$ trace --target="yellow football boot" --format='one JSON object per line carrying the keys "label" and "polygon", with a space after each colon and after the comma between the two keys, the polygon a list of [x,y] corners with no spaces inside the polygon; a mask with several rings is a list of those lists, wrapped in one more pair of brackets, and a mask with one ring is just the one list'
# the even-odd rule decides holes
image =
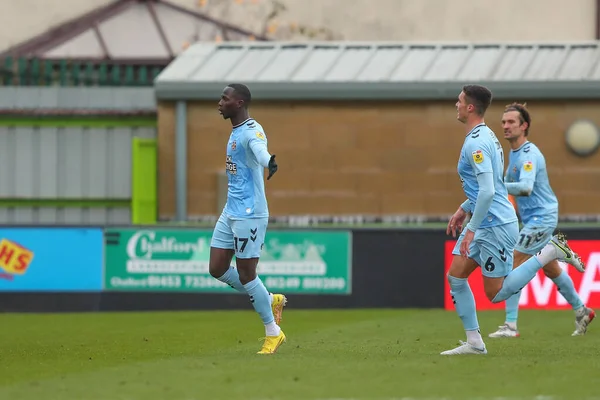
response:
{"label": "yellow football boot", "polygon": [[272,303],[271,305],[273,314],[275,321],[276,324],[279,325],[282,319],[282,314],[284,306],[287,304],[287,298],[282,294],[273,294],[273,298]]}
{"label": "yellow football boot", "polygon": [[281,345],[286,341],[286,337],[283,331],[281,329],[278,336],[267,336],[264,341],[262,348],[257,354],[274,354]]}

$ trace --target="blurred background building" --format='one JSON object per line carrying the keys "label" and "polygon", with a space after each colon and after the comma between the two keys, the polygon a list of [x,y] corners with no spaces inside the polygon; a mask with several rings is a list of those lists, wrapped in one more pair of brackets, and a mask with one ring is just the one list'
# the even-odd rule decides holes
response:
{"label": "blurred background building", "polygon": [[[180,42],[173,44],[174,50],[179,51],[184,42],[194,40],[196,28],[203,25],[178,16],[167,4],[197,12],[217,20],[238,26],[257,35],[262,34],[276,40],[312,38],[347,40],[399,40],[403,41],[442,40],[456,41],[573,40],[596,40],[596,0],[576,0],[566,3],[559,0],[503,0],[501,7],[495,0],[482,0],[468,5],[460,0],[355,0],[350,3],[344,0],[192,0],[138,1],[116,1],[116,3],[134,3],[116,19],[128,23],[105,25],[113,35],[125,34],[128,27],[136,30],[129,35],[136,37],[146,34],[150,40],[159,33],[151,28],[153,17],[144,10],[147,3],[154,3],[160,21],[169,35]],[[94,10],[116,4],[109,0],[24,0],[17,2],[8,2],[0,21],[0,48],[9,48],[70,20],[76,19]],[[223,33],[206,32],[199,36],[200,40],[214,40]]]}
{"label": "blurred background building", "polygon": [[15,167],[0,171],[0,220],[9,223],[127,224],[179,220],[212,221],[219,214],[226,190],[221,155],[228,128],[214,110],[222,86],[232,80],[248,83],[256,96],[253,115],[260,120],[282,165],[280,176],[267,184],[273,219],[317,217],[327,220],[343,217],[387,221],[399,219],[444,220],[457,206],[463,197],[456,173],[456,157],[461,141],[461,127],[455,122],[454,100],[464,82],[487,83],[496,94],[487,122],[500,134],[499,120],[504,103],[527,100],[533,115],[532,138],[547,156],[551,178],[560,201],[563,219],[595,219],[600,213],[600,160],[597,155],[600,95],[599,0],[521,0],[464,2],[460,0],[150,0],[25,0],[6,4],[0,19],[0,147],[4,161]]}
{"label": "blurred background building", "polygon": [[[459,0],[378,0],[376,8],[369,0],[356,0],[350,4],[343,0],[46,0],[27,0],[20,2],[10,2],[0,19],[0,54],[4,57],[80,62],[85,61],[119,63],[151,67],[135,80],[140,84],[151,84],[149,78],[192,43],[200,41],[283,40],[406,41],[465,41],[469,42],[504,41],[582,41],[598,39],[597,0],[576,0],[568,5],[560,0],[508,0],[500,8],[494,0],[482,0],[467,7]],[[30,80],[21,74],[29,67],[22,63],[16,79]],[[110,79],[99,76],[100,85]],[[97,81],[88,76],[91,85]],[[10,60],[4,65],[11,70]],[[30,68],[45,68],[36,64]]]}

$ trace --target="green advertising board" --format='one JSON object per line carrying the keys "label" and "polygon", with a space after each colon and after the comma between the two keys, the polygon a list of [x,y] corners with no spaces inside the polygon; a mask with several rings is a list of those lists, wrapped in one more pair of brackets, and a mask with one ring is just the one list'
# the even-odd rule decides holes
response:
{"label": "green advertising board", "polygon": [[[213,278],[208,272],[211,234],[209,230],[117,229],[106,229],[105,234],[105,258],[104,289],[110,291],[183,291],[235,293],[231,287]],[[343,231],[269,231],[267,235],[258,268],[258,273],[269,291],[290,294],[351,294],[351,233]]]}

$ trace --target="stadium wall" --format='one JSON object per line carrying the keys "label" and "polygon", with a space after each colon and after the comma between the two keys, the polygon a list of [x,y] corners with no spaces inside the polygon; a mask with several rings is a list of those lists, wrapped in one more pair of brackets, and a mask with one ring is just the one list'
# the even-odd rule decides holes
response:
{"label": "stadium wall", "polygon": [[[457,122],[454,101],[356,101],[352,102],[256,101],[250,114],[259,121],[266,131],[271,152],[277,154],[281,173],[266,185],[271,215],[276,216],[299,215],[389,215],[406,214],[431,216],[450,215],[464,199],[456,171],[457,158],[464,137],[463,127]],[[575,155],[566,147],[565,132],[575,120],[586,119],[600,126],[599,101],[593,100],[544,101],[536,100],[527,102],[533,118],[530,139],[540,147],[546,158],[549,174],[560,203],[561,216],[600,214],[600,158],[596,155],[584,158]],[[219,176],[222,171],[225,145],[230,129],[229,123],[221,118],[214,102],[189,102],[187,106],[187,194],[188,218],[218,214]],[[159,218],[167,220],[174,218],[176,209],[175,184],[175,111],[173,103],[163,101],[158,107]],[[500,121],[506,101],[497,100],[487,114],[487,122],[501,139],[502,132]],[[506,155],[510,149],[502,139]]]}
{"label": "stadium wall", "polygon": [[8,168],[0,169],[0,220],[4,224],[56,224],[60,225],[89,224],[128,224],[134,222],[156,220],[155,211],[139,213],[140,208],[147,209],[146,203],[153,200],[152,207],[156,208],[156,193],[141,190],[154,182],[145,183],[149,177],[155,180],[156,173],[152,174],[152,151],[147,152],[148,142],[156,142],[156,115],[153,90],[146,88],[70,88],[48,87],[1,87],[0,92],[0,156]]}
{"label": "stadium wall", "polygon": [[[104,311],[251,309],[247,296],[235,293],[232,289],[209,276],[207,269],[209,257],[210,230],[175,227],[93,227],[49,228],[42,227],[0,228],[0,312],[81,312]],[[450,263],[453,243],[441,229],[272,229],[268,233],[258,272],[270,291],[286,293],[290,308],[305,309],[348,308],[453,308],[444,277]],[[579,252],[588,266],[584,275],[568,269],[583,300],[591,307],[600,307],[600,229],[564,228],[575,251]],[[540,273],[523,291],[522,308],[564,309],[568,307],[552,283]],[[470,280],[479,309],[500,308],[502,304],[492,305],[485,297],[477,272]]]}

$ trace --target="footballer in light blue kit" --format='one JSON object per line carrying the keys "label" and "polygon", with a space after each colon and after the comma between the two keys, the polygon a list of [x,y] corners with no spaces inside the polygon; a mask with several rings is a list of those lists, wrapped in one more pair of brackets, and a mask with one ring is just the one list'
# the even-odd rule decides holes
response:
{"label": "footballer in light blue kit", "polygon": [[[273,354],[287,338],[279,326],[283,309],[287,301],[285,295],[269,293],[257,273],[257,267],[264,241],[268,224],[269,214],[264,184],[264,169],[268,168],[268,181],[278,169],[274,156],[269,153],[266,133],[260,124],[249,116],[248,108],[251,101],[251,94],[249,88],[243,84],[235,83],[227,86],[222,93],[218,106],[219,111],[223,118],[231,121],[233,127],[227,144],[225,166],[228,179],[228,190],[226,204],[215,226],[211,242],[209,269],[211,275],[240,292],[248,294],[265,327],[266,338],[258,354]],[[235,254],[236,260],[236,268],[230,265]]]}
{"label": "footballer in light blue kit", "polygon": [[[489,300],[495,303],[505,300],[521,290],[537,273],[543,266],[556,259],[571,263],[577,267],[582,268],[580,259],[569,247],[564,236],[554,236],[538,254],[526,261],[517,268],[513,269],[513,253],[518,237],[518,221],[516,213],[509,200],[504,180],[504,156],[502,148],[493,131],[485,124],[484,115],[492,100],[492,94],[489,89],[479,85],[465,85],[459,95],[456,103],[457,119],[465,125],[466,135],[459,158],[457,169],[467,200],[460,205],[448,223],[447,233],[456,237],[456,233],[462,231],[454,249],[451,265],[447,275],[453,301],[466,333],[467,342],[460,341],[460,346],[440,353],[444,355],[487,354],[487,350],[480,333],[473,294],[468,282],[468,277],[480,265],[482,273],[484,290]],[[469,213],[471,217],[464,230],[463,225]]]}
{"label": "footballer in light blue kit", "polygon": [[[531,115],[524,104],[513,103],[505,108],[502,119],[504,137],[510,144],[509,162],[504,179],[509,194],[515,196],[517,208],[523,225],[518,237],[514,253],[514,267],[517,267],[543,249],[551,239],[558,223],[558,201],[550,185],[544,156],[536,145],[528,141],[529,130],[531,126]],[[572,307],[575,313],[575,331],[571,334],[575,336],[584,335],[587,331],[588,326],[595,317],[595,311],[585,306],[575,289],[572,281],[567,272],[563,270],[555,259],[543,267],[544,274],[554,281],[562,295]],[[517,325],[520,291],[506,300],[506,315],[505,324],[488,336],[492,338],[520,336]]]}

